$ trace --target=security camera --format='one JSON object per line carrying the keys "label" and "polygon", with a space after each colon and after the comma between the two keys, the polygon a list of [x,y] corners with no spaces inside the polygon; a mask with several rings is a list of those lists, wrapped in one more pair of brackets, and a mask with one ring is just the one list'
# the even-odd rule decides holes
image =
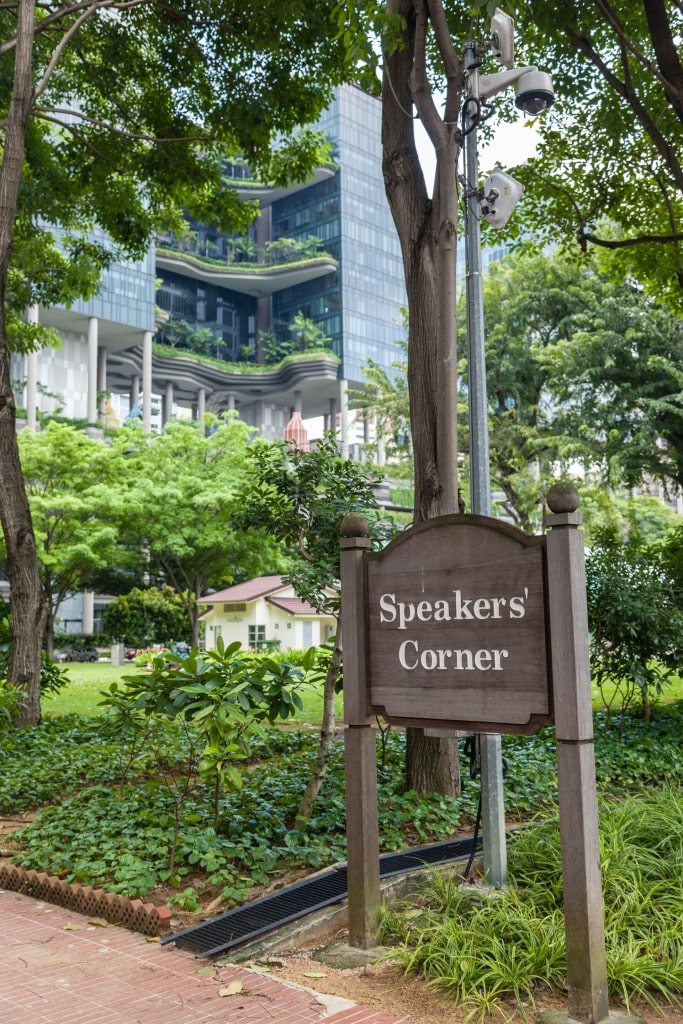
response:
{"label": "security camera", "polygon": [[536,70],[531,70],[522,75],[516,83],[516,95],[515,105],[529,115],[537,115],[552,105],[555,98],[552,82],[550,75],[544,72]]}
{"label": "security camera", "polygon": [[524,186],[501,169],[496,168],[485,181],[482,191],[480,200],[481,214],[484,220],[499,228],[504,227],[518,202],[524,190]]}

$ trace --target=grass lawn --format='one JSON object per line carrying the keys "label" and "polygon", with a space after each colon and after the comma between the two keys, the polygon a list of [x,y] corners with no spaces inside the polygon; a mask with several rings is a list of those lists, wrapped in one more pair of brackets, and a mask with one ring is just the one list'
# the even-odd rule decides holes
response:
{"label": "grass lawn", "polygon": [[[116,667],[107,662],[85,663],[67,663],[62,666],[70,682],[55,695],[45,695],[42,699],[42,713],[48,717],[70,713],[92,716],[101,715],[103,710],[99,705],[102,690],[107,690],[112,682],[122,680],[123,676],[137,673],[140,668],[131,662],[120,667]],[[320,725],[322,710],[322,695],[320,691],[306,689],[301,691],[304,708],[290,719],[290,723]],[[342,699],[341,694],[337,698],[336,709],[339,719],[342,714]]]}
{"label": "grass lawn", "polygon": [[[43,715],[50,716],[71,713],[86,715],[100,715],[103,709],[97,705],[101,698],[100,691],[108,689],[111,682],[120,681],[124,675],[136,673],[139,667],[131,663],[116,668],[107,662],[93,663],[67,663],[63,667],[70,681],[58,694],[45,696],[42,700]],[[290,722],[317,725],[321,723],[322,697],[319,692],[306,689],[301,694],[304,707]],[[663,702],[683,699],[683,679],[676,677],[675,681],[665,688],[657,700]],[[593,707],[598,709],[604,706],[602,697],[597,687],[592,686]],[[339,720],[342,716],[342,694],[337,696],[336,711]],[[613,691],[605,693],[609,700]]]}
{"label": "grass lawn", "polygon": [[[652,693],[650,696],[652,701],[659,703],[666,703],[683,699],[683,678],[675,676],[670,684],[667,684],[659,695]],[[599,709],[613,703],[615,707],[620,707],[621,699],[614,700],[616,687],[608,685],[604,686],[604,695],[599,688],[592,684],[592,704],[595,709]],[[637,708],[639,702],[636,698],[635,704]]]}

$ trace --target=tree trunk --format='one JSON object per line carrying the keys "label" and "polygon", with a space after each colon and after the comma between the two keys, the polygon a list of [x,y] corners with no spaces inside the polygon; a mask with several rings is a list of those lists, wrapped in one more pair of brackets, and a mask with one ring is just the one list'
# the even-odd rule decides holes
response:
{"label": "tree trunk", "polygon": [[421,798],[434,791],[433,784],[435,779],[441,781],[444,787],[437,792],[446,792],[450,795],[458,795],[461,790],[460,768],[457,741],[451,738],[426,736],[422,729],[408,728],[406,732],[406,789],[415,791]]}
{"label": "tree trunk", "polygon": [[8,679],[23,692],[16,724],[23,727],[37,724],[40,719],[40,674],[42,638],[46,612],[41,592],[35,542],[29,506],[23,479],[16,436],[15,405],[10,376],[10,354],[6,321],[7,280],[13,241],[16,210],[24,158],[26,128],[33,101],[32,60],[34,0],[22,0],[18,8],[13,91],[7,119],[4,148],[0,172],[0,515],[7,553],[10,588],[11,634]]}
{"label": "tree trunk", "polygon": [[317,798],[327,772],[329,760],[333,751],[336,733],[335,710],[335,689],[342,661],[341,634],[341,626],[338,621],[335,644],[325,680],[323,692],[323,713],[319,747],[308,784],[297,812],[297,824],[302,824],[310,818]]}
{"label": "tree trunk", "polygon": [[[403,47],[385,56],[385,72],[383,88],[383,168],[386,192],[401,245],[409,309],[408,372],[411,430],[414,453],[415,523],[459,511],[457,471],[457,356],[455,283],[458,211],[456,170],[461,139],[459,121],[465,71],[452,46],[440,0],[388,0],[388,8],[404,20]],[[425,736],[420,729],[407,730],[406,774],[408,787],[422,794],[433,791],[456,796],[460,790],[457,741]],[[436,109],[426,71],[426,39],[430,21],[443,61],[448,85],[443,119]],[[413,104],[435,148],[437,161],[433,195],[429,198],[414,139]]]}

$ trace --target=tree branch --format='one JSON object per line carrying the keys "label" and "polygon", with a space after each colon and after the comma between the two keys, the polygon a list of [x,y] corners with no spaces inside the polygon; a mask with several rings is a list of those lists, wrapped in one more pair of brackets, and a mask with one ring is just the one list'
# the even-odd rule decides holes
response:
{"label": "tree branch", "polygon": [[578,34],[572,27],[566,26],[565,33],[574,46],[588,58],[615,92],[629,104],[640,124],[669,168],[679,189],[683,194],[683,169],[673,148],[664,137],[633,89],[628,87],[605,63],[587,38]]}
{"label": "tree branch", "polygon": [[582,230],[579,236],[586,241],[604,248],[613,250],[637,246],[643,244],[659,243],[667,244],[683,242],[683,233],[670,234],[666,235],[644,235],[628,239],[604,239],[590,233]]}
{"label": "tree branch", "polygon": [[[37,22],[34,30],[35,36],[46,31],[65,18],[71,17],[79,11],[85,12],[79,20],[83,20],[103,9],[110,9],[120,11],[124,11],[138,6],[153,5],[156,0],[114,0],[80,0],[80,2],[68,4]],[[16,47],[17,36],[15,35],[0,45],[0,55]],[[15,4],[5,6],[16,8]]]}
{"label": "tree branch", "polygon": [[417,109],[418,115],[435,149],[439,148],[442,142],[443,134],[443,123],[434,102],[427,74],[426,46],[428,23],[428,12],[426,3],[422,0],[415,3],[415,31],[414,54],[411,75],[411,92],[413,101]]}
{"label": "tree branch", "polygon": [[667,81],[660,73],[657,67],[640,49],[636,47],[633,41],[627,34],[613,7],[608,0],[594,0],[600,12],[613,29],[624,49],[632,54],[641,66],[648,71],[651,75],[659,80],[663,88],[667,89]]}
{"label": "tree branch", "polygon": [[[100,119],[91,117],[78,110],[66,108],[37,107],[34,112],[35,116],[60,125],[69,130],[73,131],[73,126],[67,121],[62,121],[59,117],[51,115],[64,115],[76,117],[82,121],[97,127],[102,128],[111,133],[128,139],[148,142],[156,144],[162,143],[197,142],[207,143],[215,140],[215,136],[202,135],[169,137],[158,137],[144,133],[137,133],[116,127],[110,123]],[[82,141],[82,136],[78,136]]]}
{"label": "tree branch", "polygon": [[440,55],[444,63],[447,86],[446,93],[446,104],[443,119],[446,125],[457,125],[459,116],[461,95],[463,83],[463,64],[456,55],[445,14],[444,8],[441,0],[427,0],[429,15],[434,31]]}
{"label": "tree branch", "polygon": [[[642,0],[645,14],[662,81],[670,102],[679,118],[683,121],[683,69],[663,0]],[[683,13],[683,4],[678,3],[678,7]]]}

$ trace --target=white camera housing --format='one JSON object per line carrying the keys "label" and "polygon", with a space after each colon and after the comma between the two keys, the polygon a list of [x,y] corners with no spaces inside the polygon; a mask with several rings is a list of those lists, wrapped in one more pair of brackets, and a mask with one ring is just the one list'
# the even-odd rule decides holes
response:
{"label": "white camera housing", "polygon": [[497,167],[485,181],[480,202],[482,218],[500,230],[504,227],[522,195],[525,186]]}
{"label": "white camera housing", "polygon": [[513,18],[497,7],[491,21],[491,46],[492,52],[502,65],[508,68],[512,68],[514,64],[514,22]]}
{"label": "white camera housing", "polygon": [[516,95],[515,105],[529,115],[537,115],[552,105],[555,98],[551,77],[546,72],[535,70],[530,70],[520,76],[516,84]]}

